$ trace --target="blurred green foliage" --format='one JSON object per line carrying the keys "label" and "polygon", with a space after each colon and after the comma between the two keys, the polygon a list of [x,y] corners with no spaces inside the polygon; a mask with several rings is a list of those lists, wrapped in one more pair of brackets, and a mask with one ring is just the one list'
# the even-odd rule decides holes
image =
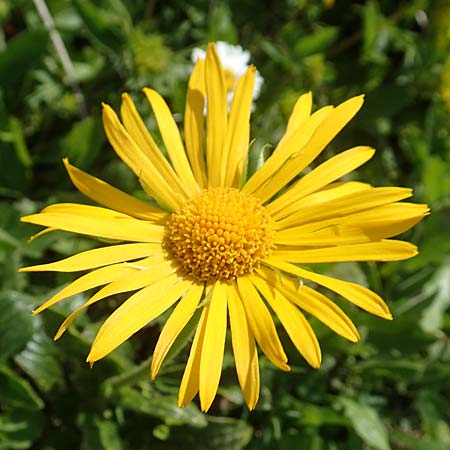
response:
{"label": "blurred green foliage", "polygon": [[[178,448],[213,449],[448,450],[450,446],[450,343],[450,235],[450,5],[448,0],[372,0],[361,2],[289,0],[254,2],[248,1],[158,0],[46,0],[73,63],[74,79],[68,77],[32,0],[0,0],[0,200],[0,449],[171,449]],[[281,135],[292,107],[299,94],[312,89],[316,106],[337,103],[362,92],[366,93],[366,106],[325,153],[325,157],[359,143],[377,147],[377,156],[354,176],[377,185],[414,186],[416,202],[429,202],[433,214],[405,236],[421,247],[420,256],[406,262],[385,264],[342,264],[322,266],[325,272],[371,286],[387,300],[396,320],[388,323],[341,302],[360,329],[361,343],[351,345],[313,320],[325,357],[320,371],[306,366],[283,334],[293,371],[281,374],[261,358],[262,390],[257,410],[249,414],[241,398],[228,346],[219,395],[209,415],[202,414],[194,403],[183,410],[176,407],[176,397],[187,349],[178,345],[155,382],[148,380],[149,360],[161,322],[150,325],[91,370],[84,362],[91,341],[102,320],[121,299],[111,299],[85,313],[56,345],[51,338],[65,315],[86,299],[82,294],[60,303],[44,314],[32,319],[30,311],[73,278],[66,274],[18,274],[19,266],[58,259],[95,245],[91,239],[50,232],[29,244],[25,240],[36,230],[17,219],[55,201],[87,201],[71,186],[60,159],[67,155],[74,164],[137,196],[140,188],[133,176],[116,158],[104,138],[100,118],[100,103],[104,100],[117,109],[122,91],[131,92],[152,131],[156,126],[138,90],[147,85],[165,95],[174,113],[182,114],[192,48],[214,40],[224,40],[248,48],[265,82],[252,119],[252,170],[260,163],[266,144],[274,144]],[[79,85],[87,109],[73,89],[74,82]]]}

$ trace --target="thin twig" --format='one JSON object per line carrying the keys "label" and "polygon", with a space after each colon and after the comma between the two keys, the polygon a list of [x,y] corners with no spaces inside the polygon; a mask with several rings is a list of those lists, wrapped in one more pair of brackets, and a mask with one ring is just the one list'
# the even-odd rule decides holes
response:
{"label": "thin twig", "polygon": [[59,57],[66,75],[67,81],[74,93],[78,103],[81,117],[87,117],[87,110],[84,96],[76,80],[74,69],[72,62],[62,39],[61,36],[56,27],[50,12],[44,0],[33,0],[36,8],[49,34],[53,44]]}

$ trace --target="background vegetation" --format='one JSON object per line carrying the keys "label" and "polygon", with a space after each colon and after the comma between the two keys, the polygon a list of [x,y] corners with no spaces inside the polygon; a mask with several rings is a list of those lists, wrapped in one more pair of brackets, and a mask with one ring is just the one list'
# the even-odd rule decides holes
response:
{"label": "background vegetation", "polygon": [[[450,446],[450,345],[450,269],[448,224],[450,220],[450,5],[448,0],[372,1],[367,2],[288,0],[273,1],[155,0],[48,0],[48,7],[67,48],[73,67],[73,78],[67,75],[32,0],[0,0],[0,266],[0,449],[179,449],[369,449],[448,450]],[[186,347],[172,356],[155,382],[148,381],[149,360],[160,324],[146,328],[91,370],[84,361],[96,329],[121,298],[102,302],[83,315],[58,343],[51,341],[58,325],[69,312],[86,299],[80,294],[33,319],[30,311],[73,278],[67,274],[18,274],[20,266],[55,260],[96,245],[92,239],[55,232],[27,244],[36,227],[18,222],[19,217],[60,201],[87,202],[70,183],[60,160],[67,155],[73,164],[137,196],[141,187],[106,142],[100,120],[100,101],[107,101],[117,110],[123,90],[133,95],[152,130],[156,127],[139,90],[148,85],[163,93],[175,113],[182,115],[192,48],[214,40],[224,40],[248,48],[265,82],[252,119],[255,156],[266,143],[277,143],[297,95],[312,89],[316,107],[340,102],[363,91],[368,95],[362,111],[325,153],[329,155],[359,143],[376,147],[376,157],[352,177],[380,185],[414,186],[416,202],[429,202],[433,213],[405,237],[420,246],[420,256],[406,262],[383,264],[340,264],[320,266],[320,270],[370,286],[387,300],[396,320],[388,323],[341,302],[358,326],[363,339],[358,345],[350,344],[313,321],[323,347],[324,361],[320,370],[310,369],[284,338],[293,370],[286,375],[261,359],[262,393],[256,412],[249,413],[241,398],[228,346],[219,395],[208,416],[201,413],[195,403],[181,410],[176,407],[176,395],[186,357]]]}

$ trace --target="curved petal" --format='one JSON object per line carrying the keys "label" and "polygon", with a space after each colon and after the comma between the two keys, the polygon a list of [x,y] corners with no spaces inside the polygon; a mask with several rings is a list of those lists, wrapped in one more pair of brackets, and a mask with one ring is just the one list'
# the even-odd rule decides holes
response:
{"label": "curved petal", "polygon": [[208,302],[204,307],[195,333],[189,356],[182,379],[179,392],[178,401],[178,406],[181,407],[187,405],[195,396],[199,390],[200,367],[201,353],[203,345],[206,325],[206,321],[208,314],[210,305]]}
{"label": "curved petal", "polygon": [[314,192],[345,175],[363,164],[373,157],[375,150],[369,147],[359,146],[343,152],[329,159],[304,176],[286,191],[267,206],[267,208],[270,214],[278,213],[293,203]]}
{"label": "curved petal", "polygon": [[247,161],[250,131],[250,116],[252,104],[254,84],[256,68],[250,65],[245,74],[240,78],[236,88],[231,106],[227,131],[222,156],[223,161],[220,180],[220,185],[228,187],[240,187],[245,165]]}
{"label": "curved petal", "polygon": [[136,175],[141,182],[145,185],[159,204],[169,211],[173,212],[180,208],[185,198],[175,191],[169,183],[164,177],[155,167],[149,158],[135,142],[120,122],[114,111],[107,105],[103,103],[103,125],[108,139],[117,154]]}
{"label": "curved petal", "polygon": [[33,266],[19,269],[21,272],[44,271],[48,271],[71,272],[91,269],[102,266],[136,259],[157,253],[162,254],[162,249],[161,244],[153,243],[132,243],[128,244],[114,245],[85,251],[61,260],[52,263]]}
{"label": "curved petal", "polygon": [[315,317],[335,332],[352,342],[359,342],[359,334],[355,326],[348,316],[334,303],[325,296],[302,283],[301,284],[287,276],[283,276],[274,272],[271,268],[263,268],[258,273],[270,289],[275,290],[279,290],[285,295],[287,299]]}
{"label": "curved petal", "polygon": [[238,378],[243,394],[245,400],[250,410],[254,409],[258,401],[260,388],[260,381],[258,357],[255,340],[248,323],[243,305],[236,284],[231,284],[228,288],[227,298],[231,332],[232,344]]}
{"label": "curved petal", "polygon": [[243,187],[242,191],[247,194],[255,194],[268,183],[272,177],[280,171],[291,159],[295,157],[308,142],[315,132],[331,113],[333,110],[333,106],[326,106],[317,111],[308,118],[298,127],[296,131],[291,134],[289,138],[281,140],[270,157],[265,162],[249,179]]}
{"label": "curved petal", "polygon": [[131,267],[124,264],[118,264],[116,265],[103,267],[88,273],[82,276],[64,288],[48,300],[42,305],[32,312],[35,315],[63,300],[74,295],[105,284],[132,273],[136,270]]}
{"label": "curved petal", "polygon": [[291,370],[287,364],[287,357],[280,341],[271,316],[269,311],[260,297],[256,289],[247,277],[241,277],[237,279],[238,290],[243,303],[247,319],[253,334],[260,347],[269,360],[275,365],[281,369],[287,371]]}
{"label": "curved petal", "polygon": [[68,159],[64,157],[63,161],[67,171],[75,187],[87,197],[107,207],[112,209],[140,219],[150,220],[156,222],[162,221],[167,215],[167,213],[157,208],[155,208],[129,195],[101,180],[82,171],[69,163]]}
{"label": "curved petal", "polygon": [[299,205],[294,204],[286,207],[281,214],[288,216],[276,221],[275,228],[280,229],[294,227],[304,224],[319,221],[330,218],[334,220],[333,224],[343,216],[385,205],[410,197],[413,194],[411,189],[396,187],[379,187],[360,190],[336,199],[313,205],[303,207],[300,201]]}
{"label": "curved petal", "polygon": [[46,210],[40,213],[22,217],[21,221],[38,225],[55,228],[66,231],[115,240],[156,243],[161,242],[164,235],[164,228],[159,225],[151,224],[150,222],[132,218],[128,216],[121,216],[117,212],[115,216],[108,214],[101,216],[95,212],[88,211],[82,214],[83,210],[75,207],[60,212],[46,212]]}
{"label": "curved petal", "polygon": [[208,176],[208,187],[213,188],[220,185],[220,175],[223,162],[222,155],[225,137],[227,132],[228,124],[227,110],[228,106],[223,68],[216,50],[214,44],[209,44],[206,56],[205,65],[205,78],[207,102],[207,121],[206,144],[206,156]]}
{"label": "curved petal", "polygon": [[176,172],[182,181],[190,196],[197,194],[200,190],[192,172],[181,138],[177,125],[164,99],[155,91],[145,87],[143,90],[153,110],[164,144],[174,168]]}
{"label": "curved petal", "polygon": [[391,320],[392,316],[387,306],[380,296],[366,288],[357,284],[344,281],[305,270],[289,263],[270,258],[264,261],[265,263],[277,269],[296,276],[310,280],[337,293],[351,302],[363,309],[373,314],[386,319]]}
{"label": "curved petal", "polygon": [[151,365],[151,378],[155,379],[159,371],[163,361],[177,337],[192,317],[198,305],[204,290],[204,286],[193,284],[177,305],[165,324],[162,330],[154,350]]}
{"label": "curved petal", "polygon": [[114,311],[104,323],[100,329],[92,345],[91,350],[87,358],[87,362],[93,363],[107,355],[131,336],[157,317],[170,307],[175,302],[176,302],[191,285],[191,281],[181,281],[176,274],[172,274],[164,279],[145,288],[133,295]]}
{"label": "curved petal", "polygon": [[266,283],[257,274],[249,277],[251,281],[257,289],[265,298],[279,319],[294,345],[300,353],[311,366],[315,368],[319,368],[321,363],[321,350],[315,334],[310,325],[300,310],[283,295],[279,289],[274,289]]}
{"label": "curved petal", "polygon": [[263,203],[268,200],[295,177],[313,161],[342,129],[354,116],[362,106],[363,102],[363,96],[358,96],[346,101],[331,111],[320,123],[306,144],[301,147],[297,147],[298,151],[282,166],[274,177],[270,177],[264,185],[254,191],[254,195],[258,197]]}
{"label": "curved petal", "polygon": [[202,411],[206,412],[210,407],[216,395],[222,370],[227,323],[227,304],[226,289],[224,285],[217,281],[213,287],[212,296],[209,305],[209,309],[205,327],[203,344],[201,354],[199,381],[199,390],[200,402]]}
{"label": "curved petal", "polygon": [[309,118],[311,114],[312,104],[312,93],[308,92],[300,96],[297,101],[289,118],[286,130],[281,140],[280,141],[279,146],[285,140],[294,134],[305,122]]}
{"label": "curved petal", "polygon": [[151,161],[155,168],[164,178],[177,192],[182,197],[188,198],[189,191],[173,169],[158,147],[138,112],[131,98],[127,93],[122,94],[121,113],[122,120],[127,131],[131,137],[136,143],[147,157]]}
{"label": "curved petal", "polygon": [[410,258],[418,254],[417,247],[407,242],[395,240],[381,240],[381,241],[358,244],[344,245],[333,247],[327,247],[315,249],[302,250],[290,249],[284,250],[282,249],[273,251],[273,258],[296,263],[318,263],[333,262],[356,261],[396,261]]}
{"label": "curved petal", "polygon": [[205,82],[205,73],[204,60],[199,59],[196,64],[190,77],[187,91],[184,124],[185,144],[188,157],[195,177],[200,187],[207,188],[207,177],[205,160],[203,150],[204,113],[206,89]]}
{"label": "curved petal", "polygon": [[152,284],[165,278],[175,272],[168,261],[162,262],[152,259],[152,261],[145,261],[146,265],[126,274],[117,278],[100,290],[87,301],[68,316],[59,328],[54,338],[56,340],[60,338],[80,313],[93,304],[109,296],[121,293],[144,288]]}

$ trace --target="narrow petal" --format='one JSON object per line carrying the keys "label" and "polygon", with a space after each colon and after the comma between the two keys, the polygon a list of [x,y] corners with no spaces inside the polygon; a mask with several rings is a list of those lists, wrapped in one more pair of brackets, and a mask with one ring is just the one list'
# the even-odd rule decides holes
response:
{"label": "narrow petal", "polygon": [[247,162],[248,151],[250,132],[250,118],[256,69],[254,66],[250,66],[244,75],[240,78],[234,94],[229,117],[229,121],[223,151],[222,158],[225,164],[222,164],[221,177],[221,186],[225,186],[240,187],[245,166]]}
{"label": "narrow petal", "polygon": [[288,121],[286,131],[279,145],[280,145],[283,140],[285,140],[294,134],[305,122],[309,118],[311,114],[312,104],[312,94],[313,93],[309,92],[300,96],[295,105]]}
{"label": "narrow petal", "polygon": [[189,356],[182,379],[179,392],[178,401],[178,406],[181,407],[186,405],[191,402],[199,390],[200,366],[201,356],[204,340],[206,325],[206,321],[211,303],[207,303],[204,307],[195,333]]}
{"label": "narrow petal", "polygon": [[186,294],[177,305],[165,324],[162,330],[153,353],[151,368],[151,378],[154,379],[159,371],[163,361],[177,337],[192,317],[198,305],[204,290],[204,285],[192,285]]}
{"label": "narrow petal", "polygon": [[220,185],[220,175],[223,162],[222,155],[224,142],[228,127],[227,108],[228,110],[225,82],[223,69],[218,55],[214,45],[209,43],[206,56],[205,65],[205,79],[207,99],[207,119],[206,148],[208,179],[208,187],[213,188]]}
{"label": "narrow petal", "polygon": [[353,244],[373,241],[371,237],[359,228],[351,226],[341,225],[331,225],[325,228],[318,228],[315,230],[300,233],[297,228],[290,228],[277,232],[273,239],[274,244],[289,246],[312,247],[321,247],[340,246],[348,244]]}
{"label": "narrow petal", "polygon": [[387,306],[381,298],[375,293],[364,287],[357,284],[344,281],[322,275],[302,269],[292,264],[271,258],[268,258],[265,263],[277,269],[296,276],[310,280],[337,293],[351,302],[363,309],[373,314],[386,319],[391,320],[392,316]]}
{"label": "narrow petal", "polygon": [[79,208],[74,208],[63,212],[43,212],[28,216],[22,217],[21,221],[72,232],[103,238],[126,241],[157,243],[162,241],[164,234],[164,230],[163,226],[152,224],[150,222],[132,218],[128,216],[112,215],[105,215],[101,216],[90,211],[84,211]]}
{"label": "narrow petal", "polygon": [[155,222],[160,222],[168,215],[164,211],[153,207],[129,195],[101,180],[84,172],[70,164],[66,157],[63,162],[75,187],[87,197],[109,208],[137,218],[149,220]]}
{"label": "narrow petal", "polygon": [[333,262],[356,261],[396,261],[410,258],[418,254],[416,246],[407,242],[394,240],[382,240],[382,241],[359,244],[344,245],[335,247],[329,247],[307,250],[297,250],[293,249],[286,250],[280,249],[273,252],[274,258],[297,263],[318,263]]}
{"label": "narrow petal", "polygon": [[248,323],[243,305],[236,285],[234,284],[228,287],[228,292],[227,296],[230,321],[232,344],[238,378],[243,394],[245,400],[250,410],[254,409],[258,401],[260,388],[260,380],[258,358],[255,340]]}
{"label": "narrow petal", "polygon": [[199,381],[199,392],[201,408],[204,412],[208,411],[216,395],[222,370],[227,323],[227,306],[226,287],[219,282],[216,282],[213,289],[208,315],[205,326],[204,339],[201,354]]}
{"label": "narrow petal", "polygon": [[[118,277],[109,284],[100,290],[87,301],[68,316],[59,328],[54,338],[56,340],[60,338],[80,313],[93,304],[109,296],[121,293],[144,288],[165,278],[175,272],[169,261],[161,262],[152,258],[151,261],[145,261],[146,266],[142,266],[138,269],[136,268],[123,276]],[[143,262],[139,264],[145,264]]]}
{"label": "narrow petal", "polygon": [[318,190],[352,171],[366,162],[374,155],[375,150],[369,147],[359,146],[343,152],[329,159],[307,174],[276,199],[267,206],[269,213],[273,214],[277,213],[293,203]]}
{"label": "narrow petal", "polygon": [[266,283],[268,287],[273,290],[279,290],[285,295],[287,299],[315,317],[335,332],[352,342],[357,342],[359,339],[359,334],[355,326],[348,316],[334,303],[325,296],[302,283],[302,284],[288,276],[282,276],[280,281],[280,274],[275,273],[272,269],[263,267],[259,272],[260,277],[260,283]]}
{"label": "narrow petal", "polygon": [[186,154],[177,125],[164,99],[155,91],[145,87],[143,90],[153,110],[164,144],[174,168],[184,185],[188,190],[190,196],[194,195],[200,191],[199,187],[195,179],[188,160]]}
{"label": "narrow petal", "polygon": [[85,251],[64,259],[52,263],[33,266],[20,269],[21,272],[46,271],[71,272],[91,269],[120,262],[129,261],[148,256],[155,253],[162,253],[162,249],[161,244],[147,243],[131,243],[111,246]]}
{"label": "narrow petal", "polygon": [[206,167],[203,146],[204,118],[205,97],[206,93],[204,60],[199,59],[196,64],[190,77],[187,93],[184,122],[185,141],[186,149],[194,175],[198,183],[201,188],[207,188]]}
{"label": "narrow petal", "polygon": [[176,211],[182,204],[185,198],[178,193],[173,188],[160,172],[156,169],[152,162],[132,138],[120,122],[114,111],[107,105],[103,103],[103,121],[105,132],[112,146],[118,155],[130,168],[151,193],[161,206],[169,211]]}
{"label": "narrow petal", "polygon": [[125,128],[131,137],[151,162],[155,168],[176,191],[182,197],[189,197],[189,191],[183,182],[178,176],[173,169],[158,147],[138,112],[131,98],[127,93],[122,94],[121,115]]}
{"label": "narrow petal", "polygon": [[50,307],[64,299],[88,290],[105,284],[132,273],[136,270],[131,267],[128,267],[124,264],[118,264],[116,265],[108,266],[95,270],[84,275],[77,279],[48,300],[42,305],[40,307],[33,311],[33,315],[35,315]]}
{"label": "narrow petal", "polygon": [[370,188],[362,190],[331,200],[325,202],[303,207],[301,203],[287,206],[283,211],[284,218],[276,222],[275,228],[280,229],[294,227],[299,225],[323,220],[328,218],[336,220],[340,217],[391,203],[410,197],[413,194],[411,189],[396,187],[382,187],[378,188]]}
{"label": "narrow petal", "polygon": [[92,363],[102,358],[107,355],[131,336],[157,317],[170,307],[173,303],[177,301],[190,286],[191,282],[179,280],[176,274],[173,274],[160,281],[149,286],[139,291],[128,299],[111,314],[101,327],[92,345],[87,361]]}
{"label": "narrow petal", "polygon": [[294,345],[300,353],[311,366],[315,368],[319,368],[321,363],[321,352],[320,347],[314,332],[306,319],[299,309],[284,296],[279,289],[274,289],[266,283],[259,276],[256,275],[249,277],[254,285],[267,301],[279,319]]}
{"label": "narrow petal", "polygon": [[342,129],[354,116],[362,106],[363,102],[363,96],[358,96],[346,101],[331,111],[315,130],[311,137],[305,145],[301,147],[299,145],[297,153],[282,166],[274,177],[270,177],[263,187],[256,190],[254,193],[263,203],[269,199],[294,178],[313,161]]}
{"label": "narrow petal", "polygon": [[237,281],[239,293],[243,303],[249,325],[255,338],[263,352],[272,363],[281,369],[287,371],[291,370],[287,364],[287,357],[280,341],[271,316],[269,311],[260,297],[256,289],[247,277],[240,277]]}
{"label": "narrow petal", "polygon": [[286,139],[282,139],[274,151],[261,168],[256,171],[249,179],[242,189],[243,192],[249,194],[255,194],[267,184],[273,176],[279,172],[284,165],[298,154],[311,138],[315,132],[331,113],[333,110],[333,106],[327,106],[315,112]]}

